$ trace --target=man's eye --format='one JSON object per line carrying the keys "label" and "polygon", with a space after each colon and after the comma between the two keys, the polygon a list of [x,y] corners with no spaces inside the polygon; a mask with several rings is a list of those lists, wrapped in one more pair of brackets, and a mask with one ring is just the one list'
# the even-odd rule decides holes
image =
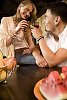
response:
{"label": "man's eye", "polygon": [[46,14],[44,17],[46,18]]}

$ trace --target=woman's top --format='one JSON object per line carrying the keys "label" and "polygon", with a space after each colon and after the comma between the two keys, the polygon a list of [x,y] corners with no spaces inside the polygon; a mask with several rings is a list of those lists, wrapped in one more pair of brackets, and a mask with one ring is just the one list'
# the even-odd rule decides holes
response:
{"label": "woman's top", "polygon": [[[27,41],[27,37],[28,37],[30,33],[26,32],[23,33],[23,31],[21,29],[14,38],[10,46],[7,47],[6,44],[6,39],[14,35],[14,31],[16,27],[14,20],[13,22],[13,17],[12,16],[10,17],[3,17],[1,21],[0,30],[0,48],[3,53],[3,55],[5,55],[7,57],[13,56],[14,58],[14,51],[15,49],[24,48],[28,48],[29,46],[28,42]],[[28,34],[27,35],[27,33],[28,33]]]}

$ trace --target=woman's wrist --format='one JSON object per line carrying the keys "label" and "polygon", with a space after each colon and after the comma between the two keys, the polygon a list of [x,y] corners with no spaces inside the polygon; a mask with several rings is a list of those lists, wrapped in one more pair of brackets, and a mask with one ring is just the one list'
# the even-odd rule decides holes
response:
{"label": "woman's wrist", "polygon": [[14,40],[14,36],[10,36],[12,40],[13,38]]}
{"label": "woman's wrist", "polygon": [[19,30],[18,31],[18,27],[16,27],[14,31],[15,34],[17,34]]}
{"label": "woman's wrist", "polygon": [[12,39],[16,38],[16,34],[14,34],[9,37]]}

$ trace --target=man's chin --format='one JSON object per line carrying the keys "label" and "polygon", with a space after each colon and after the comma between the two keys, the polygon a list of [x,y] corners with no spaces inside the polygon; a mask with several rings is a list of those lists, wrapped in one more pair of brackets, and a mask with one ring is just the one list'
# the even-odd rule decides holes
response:
{"label": "man's chin", "polygon": [[47,32],[49,32],[51,31],[45,28],[46,33]]}

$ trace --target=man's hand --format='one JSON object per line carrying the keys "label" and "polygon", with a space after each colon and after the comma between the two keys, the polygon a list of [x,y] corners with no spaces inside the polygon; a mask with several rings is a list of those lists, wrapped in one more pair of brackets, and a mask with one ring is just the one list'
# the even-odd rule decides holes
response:
{"label": "man's hand", "polygon": [[42,31],[40,27],[38,28],[35,27],[31,29],[31,31],[33,35],[34,38],[36,39],[40,37],[41,35],[42,37]]}
{"label": "man's hand", "polygon": [[43,58],[41,55],[37,57],[36,60],[36,64],[40,67],[46,67],[48,65],[45,59],[44,60],[44,56]]}

